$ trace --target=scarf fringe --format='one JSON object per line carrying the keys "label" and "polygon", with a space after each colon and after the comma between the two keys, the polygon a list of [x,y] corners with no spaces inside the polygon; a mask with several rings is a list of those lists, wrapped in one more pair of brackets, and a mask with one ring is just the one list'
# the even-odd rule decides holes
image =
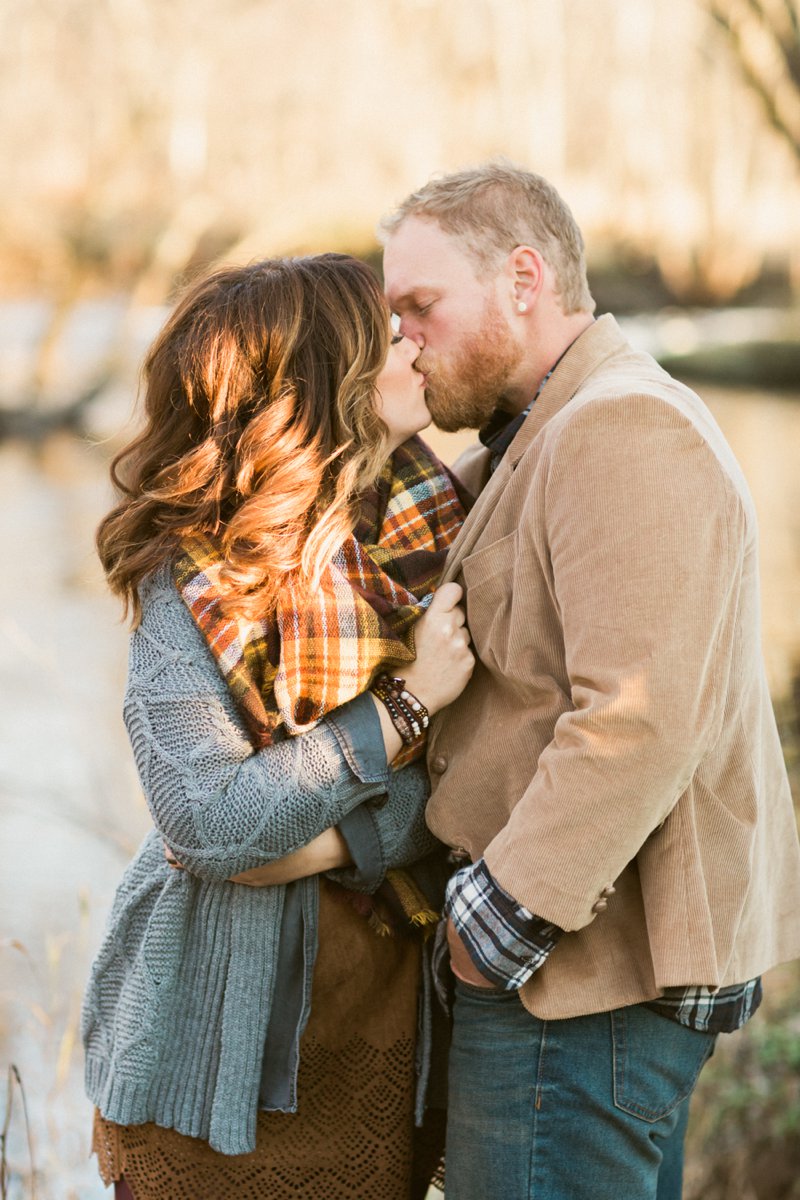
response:
{"label": "scarf fringe", "polygon": [[432,933],[439,920],[439,914],[432,909],[429,901],[407,870],[391,869],[387,873],[386,878],[405,917],[413,928],[421,930],[426,938]]}

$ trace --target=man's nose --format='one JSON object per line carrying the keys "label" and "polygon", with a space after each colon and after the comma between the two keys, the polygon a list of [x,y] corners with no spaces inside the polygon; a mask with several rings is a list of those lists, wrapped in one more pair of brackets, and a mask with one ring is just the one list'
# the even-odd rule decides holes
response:
{"label": "man's nose", "polygon": [[405,316],[400,320],[399,331],[404,337],[408,338],[416,343],[421,351],[424,347],[424,338],[419,324],[410,317]]}

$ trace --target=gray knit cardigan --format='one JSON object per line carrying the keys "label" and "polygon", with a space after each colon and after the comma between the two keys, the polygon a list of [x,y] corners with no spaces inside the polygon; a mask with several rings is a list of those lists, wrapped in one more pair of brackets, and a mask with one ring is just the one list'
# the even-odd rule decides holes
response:
{"label": "gray knit cardigan", "polygon": [[[123,876],[88,986],[82,1019],[88,1096],[107,1119],[124,1125],[150,1121],[205,1140],[224,1154],[240,1154],[254,1149],[260,1077],[275,990],[277,955],[286,888],[251,888],[226,882],[230,876],[288,854],[358,809],[368,821],[383,866],[369,886],[375,886],[387,867],[416,861],[436,846],[423,821],[429,783],[419,763],[394,773],[388,770],[375,719],[366,739],[364,714],[370,697],[357,698],[309,733],[253,752],[221,674],[165,570],[142,588],[143,620],[132,637],[124,715],[143,789],[155,824]],[[306,922],[305,958],[310,969],[316,950],[317,878],[289,885],[301,889]],[[162,839],[166,840],[188,870],[174,872],[165,862]],[[358,874],[340,873],[341,880],[359,886]]]}

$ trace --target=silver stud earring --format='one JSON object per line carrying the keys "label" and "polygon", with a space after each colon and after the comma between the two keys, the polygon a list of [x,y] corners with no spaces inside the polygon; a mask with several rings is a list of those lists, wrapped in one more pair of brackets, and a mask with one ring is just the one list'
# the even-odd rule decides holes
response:
{"label": "silver stud earring", "polygon": [[518,313],[522,314],[526,312],[528,307],[526,303],[520,300],[517,304],[517,309]]}

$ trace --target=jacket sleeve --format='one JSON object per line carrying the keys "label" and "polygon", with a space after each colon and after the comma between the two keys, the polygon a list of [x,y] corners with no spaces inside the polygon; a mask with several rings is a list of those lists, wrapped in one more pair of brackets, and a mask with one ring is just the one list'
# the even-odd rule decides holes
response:
{"label": "jacket sleeve", "polygon": [[358,697],[307,734],[282,741],[254,753],[227,688],[201,636],[166,575],[161,572],[142,589],[143,619],[132,637],[124,715],[142,787],[156,826],[188,871],[205,879],[221,880],[294,851],[371,799],[377,803],[368,820],[374,845],[373,866],[380,878],[400,847],[405,851],[418,840],[428,785],[423,771],[392,773],[387,767],[379,723],[368,719],[370,697]]}
{"label": "jacket sleeve", "polygon": [[571,704],[556,723],[553,738],[540,756],[535,775],[506,824],[485,850],[486,865],[502,887],[529,909],[567,930],[580,929],[594,919],[593,902],[636,856],[643,843],[666,818],[721,730],[736,624],[736,608],[748,529],[740,496],[706,440],[680,409],[652,395],[632,395],[594,400],[570,415],[549,448],[544,489],[544,511],[523,510],[520,537],[528,538],[545,523],[544,566],[561,623]]}

